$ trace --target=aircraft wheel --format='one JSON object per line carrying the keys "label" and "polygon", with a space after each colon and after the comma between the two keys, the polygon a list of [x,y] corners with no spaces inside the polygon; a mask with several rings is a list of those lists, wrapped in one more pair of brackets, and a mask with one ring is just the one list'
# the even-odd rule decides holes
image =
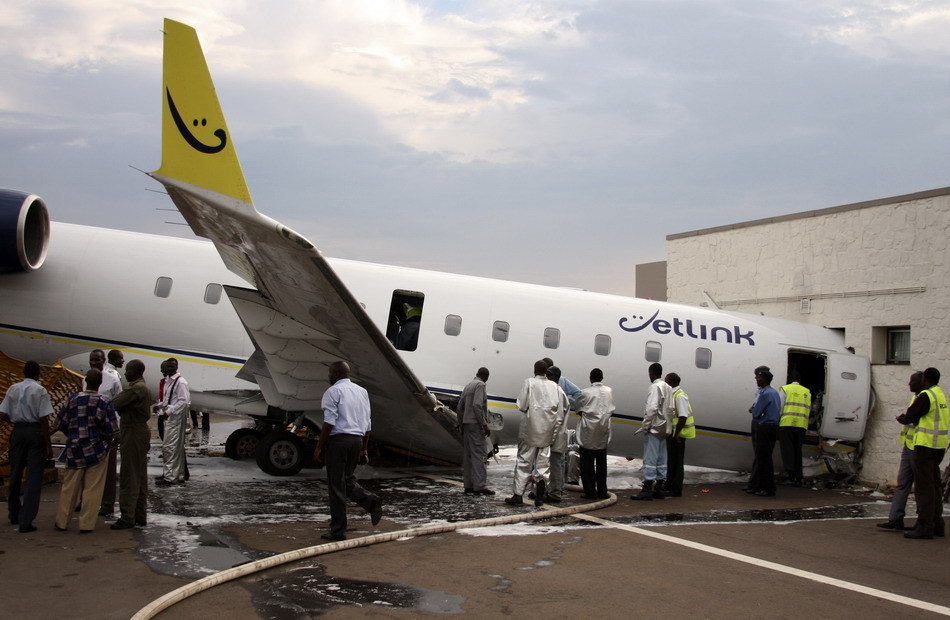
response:
{"label": "aircraft wheel", "polygon": [[258,430],[250,428],[239,428],[230,434],[227,439],[225,445],[225,455],[232,459],[237,460],[252,458],[256,457],[258,445],[262,435]]}
{"label": "aircraft wheel", "polygon": [[289,476],[298,473],[304,466],[306,459],[306,450],[304,442],[301,438],[288,432],[281,431],[268,434],[261,439],[258,445],[256,455],[257,463],[263,472],[276,476]]}

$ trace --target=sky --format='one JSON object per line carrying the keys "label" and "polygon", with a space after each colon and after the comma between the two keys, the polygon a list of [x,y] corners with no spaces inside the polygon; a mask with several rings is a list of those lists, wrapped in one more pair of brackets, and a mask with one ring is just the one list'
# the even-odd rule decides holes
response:
{"label": "sky", "polygon": [[160,166],[162,18],[168,17],[196,27],[257,209],[307,237],[327,256],[631,295],[635,294],[635,264],[663,260],[669,234],[950,186],[950,4],[944,1],[754,0],[482,0],[242,0],[5,0],[0,24],[0,186],[42,195],[54,220],[175,236],[193,236],[159,185],[140,172]]}

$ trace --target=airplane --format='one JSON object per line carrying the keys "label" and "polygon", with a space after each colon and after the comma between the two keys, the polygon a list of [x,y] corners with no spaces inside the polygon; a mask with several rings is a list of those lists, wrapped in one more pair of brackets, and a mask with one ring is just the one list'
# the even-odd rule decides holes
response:
{"label": "airplane", "polygon": [[[685,454],[689,465],[747,471],[751,462],[749,409],[754,391],[753,368],[764,364],[772,369],[777,387],[793,368],[814,395],[815,406],[806,443],[806,463],[842,476],[855,473],[872,398],[869,359],[848,351],[842,331],[792,321],[628,297],[324,257],[312,242],[255,209],[194,28],[166,18],[164,25],[162,156],[160,169],[147,174],[162,185],[193,232],[209,242],[51,222],[43,198],[24,192],[0,190],[0,233],[6,238],[0,258],[0,350],[22,359],[57,360],[82,372],[90,348],[116,348],[145,361],[156,384],[158,361],[174,355],[191,386],[193,409],[251,415],[256,427],[239,429],[228,438],[225,451],[234,458],[254,457],[263,470],[274,475],[296,474],[307,460],[322,418],[320,399],[327,386],[327,366],[340,358],[352,365],[354,380],[370,391],[373,414],[372,439],[399,454],[452,465],[462,460],[454,408],[463,387],[481,365],[491,369],[488,390],[494,440],[516,444],[520,417],[514,400],[537,358],[552,357],[565,376],[583,388],[591,368],[601,367],[618,407],[611,421],[610,453],[633,458],[642,454],[641,424],[651,362],[678,373],[694,407],[698,433]],[[113,257],[123,257],[121,274]]]}

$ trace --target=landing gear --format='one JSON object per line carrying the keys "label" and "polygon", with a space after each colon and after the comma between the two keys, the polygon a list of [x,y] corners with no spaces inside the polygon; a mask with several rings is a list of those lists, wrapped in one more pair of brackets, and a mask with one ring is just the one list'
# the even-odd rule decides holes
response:
{"label": "landing gear", "polygon": [[230,434],[227,439],[225,445],[225,455],[232,459],[237,460],[252,458],[256,458],[258,445],[263,434],[262,432],[255,428],[239,428]]}
{"label": "landing gear", "polygon": [[269,434],[260,439],[257,447],[256,456],[257,463],[261,470],[268,474],[276,476],[289,476],[298,473],[303,467],[308,456],[305,442],[301,437],[286,431],[277,431]]}

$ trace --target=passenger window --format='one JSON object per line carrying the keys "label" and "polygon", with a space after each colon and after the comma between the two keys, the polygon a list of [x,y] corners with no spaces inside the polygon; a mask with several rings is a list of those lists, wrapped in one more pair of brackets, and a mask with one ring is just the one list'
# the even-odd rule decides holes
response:
{"label": "passenger window", "polygon": [[552,349],[558,349],[560,333],[558,328],[544,328],[543,344],[545,348]]}
{"label": "passenger window", "polygon": [[219,284],[212,283],[207,285],[204,296],[205,303],[213,305],[219,303],[222,295],[223,287]]}
{"label": "passenger window", "polygon": [[163,298],[169,297],[172,286],[172,278],[166,277],[159,277],[156,282],[154,292],[155,296]]}
{"label": "passenger window", "polygon": [[707,369],[711,367],[711,361],[712,353],[710,349],[701,347],[696,349],[695,362],[696,367],[702,369]]}
{"label": "passenger window", "polygon": [[510,327],[509,323],[502,321],[495,321],[492,330],[492,340],[499,342],[505,342],[508,340]]}
{"label": "passenger window", "polygon": [[387,322],[386,336],[397,350],[413,351],[417,348],[424,302],[424,293],[406,290],[395,290],[393,294]]}
{"label": "passenger window", "polygon": [[594,344],[594,351],[596,355],[606,356],[609,355],[611,346],[611,338],[609,335],[599,334],[595,335]]}
{"label": "passenger window", "polygon": [[659,362],[661,358],[662,345],[658,342],[654,341],[647,341],[645,348],[645,359],[649,362]]}
{"label": "passenger window", "polygon": [[446,316],[444,327],[444,334],[451,336],[458,336],[461,330],[462,318],[457,315],[450,314]]}

